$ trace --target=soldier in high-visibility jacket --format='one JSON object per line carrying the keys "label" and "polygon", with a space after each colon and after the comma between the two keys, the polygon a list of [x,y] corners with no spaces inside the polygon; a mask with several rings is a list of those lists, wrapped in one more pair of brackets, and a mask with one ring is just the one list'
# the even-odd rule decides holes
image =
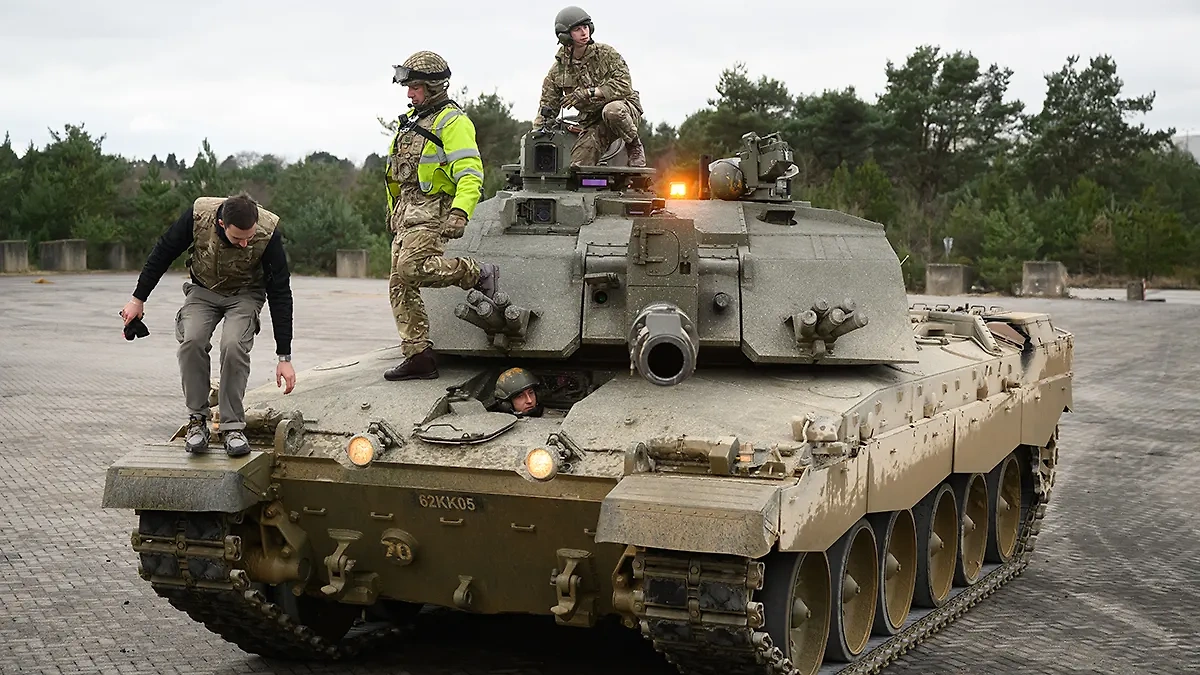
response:
{"label": "soldier in high-visibility jacket", "polygon": [[433,379],[438,377],[436,359],[429,333],[429,323],[419,289],[458,286],[464,289],[477,288],[490,299],[498,288],[498,266],[465,257],[443,257],[448,239],[461,237],[483,194],[483,167],[472,121],[447,95],[450,70],[445,60],[431,51],[419,51],[408,58],[403,64],[395,67],[393,82],[406,86],[412,109],[401,117],[389,148],[385,172],[390,230],[394,232],[389,289],[389,297],[405,361],[383,373],[387,380]]}

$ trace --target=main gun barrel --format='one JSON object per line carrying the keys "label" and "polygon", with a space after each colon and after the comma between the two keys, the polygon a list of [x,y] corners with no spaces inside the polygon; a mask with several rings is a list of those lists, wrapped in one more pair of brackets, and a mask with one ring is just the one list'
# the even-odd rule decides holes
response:
{"label": "main gun barrel", "polygon": [[632,323],[628,341],[631,363],[645,379],[656,385],[667,386],[678,384],[690,377],[696,368],[699,344],[694,324],[689,316],[673,304],[664,302],[647,305]]}

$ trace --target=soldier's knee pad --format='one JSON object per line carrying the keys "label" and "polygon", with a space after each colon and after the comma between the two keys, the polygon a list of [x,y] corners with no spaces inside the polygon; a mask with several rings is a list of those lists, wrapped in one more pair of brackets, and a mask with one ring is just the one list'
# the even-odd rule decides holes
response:
{"label": "soldier's knee pad", "polygon": [[626,116],[628,112],[623,101],[612,101],[604,105],[602,112],[602,116],[604,120],[610,124],[620,121]]}

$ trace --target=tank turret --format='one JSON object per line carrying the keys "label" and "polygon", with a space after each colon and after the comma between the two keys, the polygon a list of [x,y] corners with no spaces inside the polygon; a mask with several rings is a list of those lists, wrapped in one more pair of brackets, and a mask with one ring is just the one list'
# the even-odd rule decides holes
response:
{"label": "tank turret", "polygon": [[[711,200],[661,199],[653,193],[654,169],[625,167],[620,140],[593,166],[572,166],[569,159],[575,136],[568,121],[548,115],[546,125],[523,135],[519,163],[505,166],[507,188],[480,206],[465,238],[452,242],[449,250],[497,261],[505,271],[503,291],[493,302],[478,294],[430,293],[426,300],[438,352],[474,357],[614,359],[611,347],[624,346],[629,366],[655,384],[677,384],[708,364],[765,363],[881,364],[913,361],[916,352],[907,317],[907,298],[898,261],[881,225],[843,213],[817,208],[792,197],[797,170],[790,146],[777,134],[745,133],[738,155],[713,161],[707,168]],[[655,354],[670,355],[671,375],[654,375]],[[668,319],[674,327],[655,332]]]}

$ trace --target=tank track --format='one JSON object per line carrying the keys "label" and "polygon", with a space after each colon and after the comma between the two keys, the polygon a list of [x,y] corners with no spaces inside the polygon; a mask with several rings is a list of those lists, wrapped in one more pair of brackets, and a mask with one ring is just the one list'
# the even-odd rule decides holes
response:
{"label": "tank track", "polygon": [[[753,591],[762,588],[765,565],[752,559],[671,551],[638,551],[633,561],[633,576],[642,593],[633,605],[642,634],[684,675],[797,675],[797,671],[765,630],[763,604],[753,601]],[[1012,558],[951,598],[941,607],[933,610],[873,647],[869,646],[852,664],[823,664],[818,672],[845,675],[877,673],[1020,574],[1029,563],[1053,482],[1056,451],[1053,441],[1047,448],[1032,448],[1030,466],[1033,485],[1030,504],[1022,504],[1022,523],[1016,549]]]}
{"label": "tank track", "polygon": [[402,633],[404,628],[388,624],[357,625],[338,641],[327,640],[310,627],[299,622],[252,584],[244,570],[233,568],[233,562],[240,558],[240,538],[230,534],[231,517],[224,514],[157,512],[142,512],[138,531],[133,534],[133,546],[140,554],[139,575],[150,583],[155,593],[213,632],[247,652],[269,658],[328,661],[351,658]]}

